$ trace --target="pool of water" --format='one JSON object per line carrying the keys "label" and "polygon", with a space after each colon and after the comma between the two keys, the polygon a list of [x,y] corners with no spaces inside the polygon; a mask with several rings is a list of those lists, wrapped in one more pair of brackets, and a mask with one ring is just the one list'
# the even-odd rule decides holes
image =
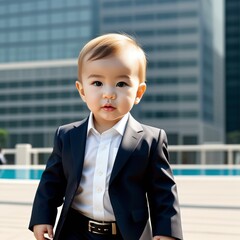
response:
{"label": "pool of water", "polygon": [[[240,176],[240,167],[223,168],[223,167],[219,168],[215,167],[216,168],[210,167],[212,168],[194,167],[190,167],[192,168],[181,166],[182,167],[177,166],[177,168],[173,168],[173,172],[175,176]],[[0,179],[5,179],[26,180],[39,180],[41,177],[43,171],[43,167],[42,169],[33,168],[35,169],[29,168],[8,167],[6,168],[0,168]]]}
{"label": "pool of water", "polygon": [[219,168],[214,169],[214,168],[207,169],[209,168],[189,168],[183,169],[185,168],[180,169],[173,169],[174,175],[177,176],[240,176],[240,170],[238,167],[237,169],[231,168],[225,168],[227,169],[222,168],[218,169]]}
{"label": "pool of water", "polygon": [[35,180],[39,180],[41,177],[43,170],[44,169],[19,169],[15,168],[17,169],[0,169],[0,179],[19,179],[25,180],[23,179]]}

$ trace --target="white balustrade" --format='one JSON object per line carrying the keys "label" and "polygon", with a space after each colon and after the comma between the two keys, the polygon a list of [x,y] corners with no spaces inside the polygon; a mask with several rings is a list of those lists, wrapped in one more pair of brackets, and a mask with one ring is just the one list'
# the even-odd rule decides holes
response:
{"label": "white balustrade", "polygon": [[[223,153],[227,153],[226,156],[227,160],[227,164],[231,165],[234,164],[240,164],[240,144],[203,144],[201,145],[169,145],[168,149],[170,153],[173,152],[181,153],[184,152],[193,152],[200,153],[200,164],[203,165],[208,164],[207,153],[214,152]],[[17,144],[15,149],[3,149],[2,152],[6,155],[11,154],[15,154],[15,164],[18,165],[39,165],[39,154],[50,154],[52,152],[52,148],[32,148],[31,144]],[[181,165],[181,159],[179,163]],[[221,162],[218,163],[221,164],[223,163]],[[215,160],[216,164],[218,164],[216,161]]]}

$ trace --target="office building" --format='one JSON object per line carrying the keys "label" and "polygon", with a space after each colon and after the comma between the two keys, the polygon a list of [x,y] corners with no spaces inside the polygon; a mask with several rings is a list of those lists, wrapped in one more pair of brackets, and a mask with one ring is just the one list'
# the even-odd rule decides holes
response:
{"label": "office building", "polygon": [[75,82],[77,78],[77,58],[79,51],[84,44],[98,32],[98,13],[96,1],[92,0],[87,1],[83,0],[24,0],[20,1],[16,0],[8,1],[2,0],[0,3],[0,113],[0,128],[6,129],[9,133],[9,142],[8,147],[13,147],[18,143],[30,143],[35,147],[44,147],[51,146],[53,141],[53,135],[58,125],[77,120],[86,116],[88,113],[85,106],[80,99],[75,88]]}
{"label": "office building", "polygon": [[[208,142],[223,142],[224,130],[222,116],[223,112],[215,110],[216,106],[223,102],[223,97],[218,90],[222,91],[223,81],[222,76],[217,76],[217,72],[216,68],[222,68],[221,61],[215,62],[216,58],[213,43],[214,22],[212,1],[191,0],[176,0],[168,1],[164,0],[158,1],[154,0],[120,1],[100,0],[101,17],[100,32],[122,31],[134,35],[142,45],[147,54],[149,60],[148,65],[147,83],[148,88],[146,93],[139,108],[135,111],[135,115],[143,121],[156,126],[165,128],[168,133],[170,143],[175,144],[202,144]],[[220,78],[216,80],[216,76]]]}
{"label": "office building", "polygon": [[[79,1],[75,0],[41,1],[15,1],[21,11],[27,8],[20,6],[23,2],[36,5],[28,12],[33,14],[32,18],[20,22],[27,22],[35,25],[31,28],[34,32],[31,41],[32,45],[26,44],[33,49],[20,54],[17,43],[24,44],[28,35],[23,34],[31,27],[23,26],[19,31],[19,37],[11,37],[16,40],[13,44],[8,38],[5,43],[7,47],[1,61],[3,62],[0,73],[6,76],[5,80],[0,82],[5,88],[1,90],[6,96],[0,108],[5,108],[5,114],[0,119],[1,124],[11,132],[10,146],[13,146],[16,140],[34,143],[35,146],[51,146],[51,137],[59,124],[85,117],[88,112],[81,101],[74,87],[74,82],[76,78],[76,60],[77,54],[83,43],[92,37],[102,33],[115,32],[125,32],[135,36],[147,54],[148,59],[147,82],[147,91],[140,105],[133,108],[133,115],[144,123],[163,128],[167,131],[170,144],[200,144],[208,142],[223,142],[224,131],[223,122],[216,119],[222,119],[222,112],[215,110],[217,102],[221,103],[223,98],[216,89],[223,86],[222,79],[216,80],[216,71],[215,66],[222,63],[215,63],[215,54],[213,44],[213,21],[211,0],[119,0]],[[39,31],[45,26],[45,34],[38,32],[38,23],[46,19],[38,20],[34,18],[42,11],[35,11],[35,7],[44,2],[48,2],[49,6],[41,14],[49,14],[47,23],[40,25]],[[77,34],[70,39],[67,27],[73,27],[73,24],[66,24],[68,10],[75,13],[76,28],[70,34]],[[9,6],[5,10],[1,10],[2,18],[7,18],[7,32],[12,29],[10,23],[16,14],[10,14]],[[13,61],[24,61],[41,60],[41,62],[25,63],[9,63]],[[9,1],[3,1],[6,6],[11,5]],[[62,6],[57,8],[60,1]],[[50,31],[56,31],[60,30],[54,34]],[[19,93],[16,97],[14,91]],[[68,4],[73,6],[67,8]]]}
{"label": "office building", "polygon": [[1,63],[13,62],[35,61],[76,58],[83,44],[98,32],[98,19],[97,0],[91,0],[87,1],[83,0],[33,0],[10,0],[2,0],[0,3],[0,60]]}
{"label": "office building", "polygon": [[240,24],[239,26],[240,20],[240,1],[236,0],[226,0],[225,3],[225,52],[226,56],[225,65],[226,90],[225,94],[226,100],[226,127],[227,143],[240,143],[240,100],[239,96],[240,90]]}

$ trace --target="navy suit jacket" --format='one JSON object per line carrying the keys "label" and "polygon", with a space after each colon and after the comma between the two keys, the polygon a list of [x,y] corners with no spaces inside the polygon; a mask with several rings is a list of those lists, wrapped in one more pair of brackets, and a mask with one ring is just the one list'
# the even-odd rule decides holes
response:
{"label": "navy suit jacket", "polygon": [[[181,225],[180,213],[176,186],[168,160],[169,156],[167,148],[167,138],[164,130],[144,125],[138,122],[130,115],[114,164],[109,184],[109,195],[118,226],[122,235],[125,240],[139,240],[148,222],[150,216],[153,236],[158,235],[170,236],[179,239],[183,239]],[[49,224],[54,225],[56,220],[57,208],[63,204],[61,213],[56,230],[54,240],[58,240],[68,212],[80,182],[83,165],[88,121],[86,119],[82,121],[73,123],[59,127],[55,135],[53,151],[47,163],[46,168],[43,173],[37,190],[33,205],[32,214],[29,226],[30,231],[37,224]],[[151,239],[151,233],[147,239]]]}

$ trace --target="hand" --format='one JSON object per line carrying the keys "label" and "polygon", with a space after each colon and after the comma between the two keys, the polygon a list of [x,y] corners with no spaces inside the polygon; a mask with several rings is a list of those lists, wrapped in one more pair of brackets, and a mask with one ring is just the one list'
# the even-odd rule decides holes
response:
{"label": "hand", "polygon": [[154,236],[153,240],[176,240],[174,238],[163,236]]}
{"label": "hand", "polygon": [[45,240],[49,238],[45,238],[44,235],[45,234],[47,233],[50,239],[53,239],[53,226],[51,225],[45,224],[41,224],[39,225],[35,225],[33,228],[34,235],[37,240]]}

